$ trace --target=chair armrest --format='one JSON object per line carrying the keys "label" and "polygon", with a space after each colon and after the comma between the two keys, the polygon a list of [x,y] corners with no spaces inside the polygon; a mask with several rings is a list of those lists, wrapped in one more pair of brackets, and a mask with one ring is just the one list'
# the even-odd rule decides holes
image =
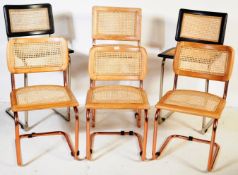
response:
{"label": "chair armrest", "polygon": [[172,48],[171,48],[159,54],[158,53],[158,57],[164,58],[167,59],[165,58],[172,59],[174,58],[175,51],[175,47],[174,47]]}
{"label": "chair armrest", "polygon": [[75,53],[74,52],[74,50],[69,48],[68,49],[69,54]]}

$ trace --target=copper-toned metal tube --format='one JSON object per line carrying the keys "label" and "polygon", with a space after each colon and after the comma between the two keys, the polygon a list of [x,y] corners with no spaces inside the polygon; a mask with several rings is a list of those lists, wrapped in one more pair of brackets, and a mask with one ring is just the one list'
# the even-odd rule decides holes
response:
{"label": "copper-toned metal tube", "polygon": [[227,97],[228,90],[229,82],[230,81],[226,81],[225,84],[223,96],[223,99],[226,99]]}
{"label": "copper-toned metal tube", "polygon": [[174,80],[174,85],[173,90],[176,90],[177,88],[178,75],[176,74],[175,73]]}
{"label": "copper-toned metal tube", "polygon": [[141,121],[142,111],[141,110],[137,110],[136,117],[137,123],[137,127],[140,128],[141,128]]}
{"label": "copper-toned metal tube", "polygon": [[144,128],[143,141],[143,146],[142,155],[142,159],[143,161],[146,160],[146,150],[147,142],[148,128],[148,110],[144,110],[145,114]]}
{"label": "copper-toned metal tube", "polygon": [[[154,156],[156,158],[161,155],[161,154],[164,150],[168,144],[173,138],[177,138],[185,140],[198,142],[201,143],[210,144],[210,148],[208,161],[207,170],[210,171],[212,170],[213,166],[219,151],[220,147],[216,142],[215,144],[215,138],[216,134],[217,124],[218,120],[216,118],[213,123],[213,129],[211,141],[190,137],[179,135],[172,135],[168,137],[162,145],[158,153],[160,154],[156,155],[155,150],[155,148],[153,148],[153,152],[152,154],[154,160]],[[215,152],[214,150],[215,147]],[[153,144],[154,146],[154,143]]]}
{"label": "copper-toned metal tube", "polygon": [[78,108],[76,107],[74,107],[75,117],[75,143],[74,154],[74,158],[77,159],[78,159],[78,157],[77,153],[79,149],[79,117]]}
{"label": "copper-toned metal tube", "polygon": [[90,85],[91,89],[93,87],[95,87],[96,83],[94,80],[90,79]]}
{"label": "copper-toned metal tube", "polygon": [[90,150],[91,146],[90,137],[90,111],[88,108],[86,111],[86,158],[87,160],[91,160],[91,154]]}
{"label": "copper-toned metal tube", "polygon": [[140,85],[139,86],[142,90],[143,88],[143,80],[140,80]]}
{"label": "copper-toned metal tube", "polygon": [[67,71],[63,71],[63,80],[64,86],[67,86],[68,84],[67,75]]}
{"label": "copper-toned metal tube", "polygon": [[218,149],[216,149],[214,154],[214,150],[216,134],[216,131],[218,123],[218,121],[216,118],[213,123],[213,128],[211,140],[210,144],[210,148],[208,161],[208,165],[207,170],[210,171],[211,171],[215,162],[219,149],[219,147],[215,147]]}
{"label": "copper-toned metal tube", "polygon": [[19,124],[18,113],[16,112],[14,112],[15,126],[15,140],[16,150],[17,162],[18,166],[22,166],[22,161],[21,152],[20,137]]}
{"label": "copper-toned metal tube", "polygon": [[158,121],[160,113],[160,109],[157,109],[155,114],[154,123],[154,127],[153,138],[152,153],[152,159],[155,160],[156,158],[156,151],[157,137],[158,125]]}
{"label": "copper-toned metal tube", "polygon": [[[93,150],[93,145],[95,137],[95,136],[100,135],[107,136],[105,135],[109,136],[108,135],[128,135],[127,136],[131,135],[131,132],[127,132],[123,131],[123,133],[123,134],[122,133],[122,132],[95,132],[90,135],[90,142],[91,144],[90,151]],[[137,137],[139,145],[140,151],[143,151],[142,138],[142,137],[139,133],[133,132],[133,135]]]}
{"label": "copper-toned metal tube", "polygon": [[51,132],[35,133],[30,134],[26,134],[20,135],[20,139],[25,138],[29,138],[43,136],[49,136],[56,135],[60,135],[64,136],[69,147],[72,153],[74,154],[74,150],[72,144],[68,135],[69,134],[64,133],[66,132],[60,131],[53,131]]}
{"label": "copper-toned metal tube", "polygon": [[15,78],[14,74],[11,74],[11,83],[12,91],[15,90]]}
{"label": "copper-toned metal tube", "polygon": [[92,114],[91,113],[92,117],[92,127],[94,128],[95,127],[96,117],[96,110],[94,109],[91,110]]}

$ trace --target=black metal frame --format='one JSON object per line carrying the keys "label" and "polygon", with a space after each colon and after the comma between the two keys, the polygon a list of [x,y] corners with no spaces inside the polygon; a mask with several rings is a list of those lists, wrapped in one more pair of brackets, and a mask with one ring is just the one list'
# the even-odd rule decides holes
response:
{"label": "black metal frame", "polygon": [[[224,40],[226,27],[227,19],[228,14],[226,13],[217,12],[203,11],[194,10],[186,9],[180,9],[179,14],[179,18],[178,18],[176,34],[175,39],[177,41],[182,41],[197,42],[207,44],[223,44]],[[185,13],[190,14],[196,15],[209,16],[213,16],[220,17],[222,18],[220,30],[220,34],[219,37],[218,42],[202,40],[195,39],[189,38],[180,37],[182,25],[183,20],[183,16]]]}
{"label": "black metal frame", "polygon": [[[19,5],[4,5],[3,9],[4,13],[5,22],[6,26],[6,32],[8,37],[18,37],[27,36],[40,35],[49,34],[50,35],[54,33],[55,32],[54,28],[54,24],[52,8],[51,4],[47,3],[43,3],[45,4],[37,4]],[[48,30],[30,31],[24,32],[12,32],[11,29],[9,13],[10,8],[11,9],[33,9],[35,8],[46,8],[48,9],[49,21],[50,29]]]}

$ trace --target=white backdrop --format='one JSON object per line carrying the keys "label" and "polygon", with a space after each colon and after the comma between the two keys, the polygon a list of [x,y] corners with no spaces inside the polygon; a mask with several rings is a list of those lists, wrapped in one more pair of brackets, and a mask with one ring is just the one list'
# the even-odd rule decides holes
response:
{"label": "white backdrop", "polygon": [[[238,47],[238,19],[238,0],[182,0],[120,0],[35,0],[0,0],[1,9],[6,4],[50,3],[52,4],[55,22],[56,35],[65,37],[69,40],[71,47],[76,51],[72,58],[72,89],[82,106],[85,102],[86,93],[89,86],[89,79],[87,71],[88,53],[91,46],[91,14],[92,6],[96,5],[128,7],[137,7],[142,8],[142,44],[147,50],[149,56],[148,75],[145,81],[145,89],[147,92],[151,106],[156,103],[159,97],[159,84],[161,59],[156,56],[159,52],[175,45],[175,32],[179,8],[187,8],[197,10],[202,10],[224,12],[228,12],[228,20],[225,40],[225,44],[232,46],[236,51]],[[0,14],[0,63],[0,101],[9,101],[10,83],[10,78],[6,62],[6,47],[7,41],[3,13],[2,11]],[[238,82],[236,79],[238,62],[235,60],[233,75],[230,84],[228,96],[228,106],[233,106],[238,107]],[[35,74],[30,76],[30,84],[61,83],[63,78],[57,73],[47,73],[42,75]],[[186,78],[180,78],[178,88],[192,88],[204,90],[204,80],[193,80]],[[165,74],[165,90],[171,89],[173,81],[172,65],[172,61],[167,61]],[[220,95],[223,85],[215,82],[211,84],[211,90]],[[19,83],[23,77],[19,76]]]}

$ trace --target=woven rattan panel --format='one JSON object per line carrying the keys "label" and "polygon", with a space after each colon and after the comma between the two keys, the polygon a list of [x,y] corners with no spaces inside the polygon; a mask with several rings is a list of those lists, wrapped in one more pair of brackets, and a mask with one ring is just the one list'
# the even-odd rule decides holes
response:
{"label": "woven rattan panel", "polygon": [[136,14],[133,12],[108,12],[100,11],[102,12],[98,12],[97,21],[97,32],[98,34],[107,35],[120,35],[135,36],[136,34],[136,28],[135,30],[136,24]]}
{"label": "woven rattan panel", "polygon": [[32,31],[49,30],[50,28],[48,12],[48,9],[46,8],[38,8],[34,9],[11,9],[9,10],[10,20],[11,31],[12,33],[17,32],[27,32]]}
{"label": "woven rattan panel", "polygon": [[191,108],[208,111],[213,112],[215,112],[221,100],[221,98],[214,95],[209,94],[204,92],[193,91],[187,90],[176,90],[171,93],[164,102],[166,104],[174,105],[178,106]]}
{"label": "woven rattan panel", "polygon": [[181,30],[180,37],[186,38],[190,38],[195,39],[209,41],[218,42],[220,33],[220,29],[221,25],[222,17],[211,16],[207,16],[191,14],[184,14],[183,17],[182,25]]}
{"label": "woven rattan panel", "polygon": [[146,72],[147,61],[147,57],[145,49],[136,47],[124,46],[119,46],[115,45],[117,46],[106,46],[94,47],[90,52],[89,70],[90,78],[94,80],[140,80],[144,79]]}
{"label": "woven rattan panel", "polygon": [[34,105],[39,104],[37,105],[44,104],[57,103],[70,101],[70,98],[65,88],[60,86],[33,86],[31,87],[22,88],[17,90],[16,89],[16,93],[17,105]]}
{"label": "woven rattan panel", "polygon": [[46,39],[43,41],[37,39],[33,40],[21,39],[14,40],[14,42],[10,44],[8,49],[9,55],[8,62],[12,68],[17,69],[23,69],[40,68],[61,67],[66,64],[67,64],[66,53],[67,51],[66,44],[63,40],[54,38],[50,39]]}
{"label": "woven rattan panel", "polygon": [[142,62],[141,57],[141,53],[139,52],[102,52],[100,51],[95,53],[95,73],[98,75],[109,75],[113,76],[120,75],[134,76],[138,75],[139,77],[141,70],[141,66]]}
{"label": "woven rattan panel", "polygon": [[183,46],[185,47],[181,47],[180,53],[179,56],[179,60],[178,69],[180,70],[205,74],[212,75],[220,76],[224,76],[226,74],[228,61],[228,53],[224,51],[220,51],[212,49],[193,48]]}
{"label": "woven rattan panel", "polygon": [[143,98],[141,91],[137,88],[130,87],[126,86],[106,86],[102,87],[98,87],[93,90],[92,99],[90,100],[94,103],[144,103]]}

